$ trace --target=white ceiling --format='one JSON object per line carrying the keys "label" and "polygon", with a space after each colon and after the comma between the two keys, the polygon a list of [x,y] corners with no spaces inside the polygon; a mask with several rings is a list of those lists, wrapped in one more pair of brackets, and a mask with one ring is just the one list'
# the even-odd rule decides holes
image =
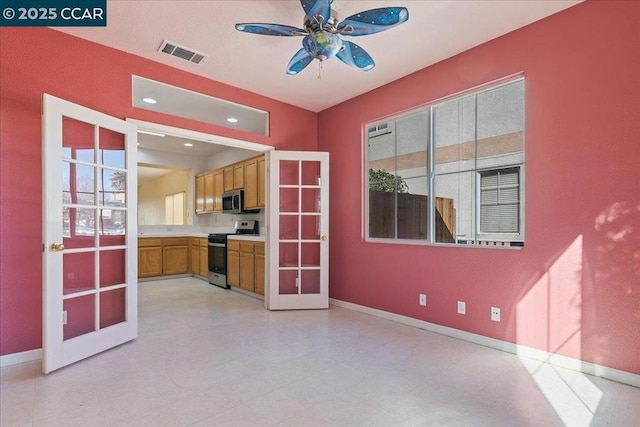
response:
{"label": "white ceiling", "polygon": [[[410,12],[408,22],[382,33],[345,39],[356,42],[374,58],[376,66],[372,71],[364,72],[347,66],[335,58],[325,61],[318,80],[318,61],[314,62],[298,75],[290,76],[285,73],[288,62],[301,47],[302,37],[274,37],[249,34],[236,31],[233,24],[243,22],[266,22],[302,27],[304,12],[298,0],[211,0],[207,1],[129,0],[107,0],[107,27],[66,27],[58,30],[105,45],[317,112],[397,79],[578,3],[579,1],[551,0],[459,0],[449,1],[427,0],[334,0],[332,7],[341,20],[359,11],[388,6],[406,6]],[[157,52],[164,39],[209,55],[200,65]]]}

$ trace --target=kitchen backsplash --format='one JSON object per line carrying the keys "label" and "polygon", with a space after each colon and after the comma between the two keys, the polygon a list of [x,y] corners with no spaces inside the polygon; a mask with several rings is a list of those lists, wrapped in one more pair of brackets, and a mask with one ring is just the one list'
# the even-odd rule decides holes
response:
{"label": "kitchen backsplash", "polygon": [[235,220],[257,220],[259,223],[259,228],[260,234],[264,234],[265,215],[264,211],[254,214],[249,214],[233,215],[216,213],[195,215],[194,225],[138,225],[138,235],[153,234],[201,234],[216,233],[233,232]]}

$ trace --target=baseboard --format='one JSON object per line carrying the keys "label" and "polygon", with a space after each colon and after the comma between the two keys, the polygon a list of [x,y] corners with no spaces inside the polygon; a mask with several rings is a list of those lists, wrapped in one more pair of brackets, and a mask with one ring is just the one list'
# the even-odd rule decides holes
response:
{"label": "baseboard", "polygon": [[35,349],[31,350],[17,353],[8,354],[0,357],[0,367],[4,367],[13,365],[42,359],[42,349]]}
{"label": "baseboard", "polygon": [[340,307],[370,315],[443,335],[495,349],[518,355],[518,356],[535,360],[570,369],[640,388],[640,375],[552,353],[529,347],[500,340],[424,321],[417,319],[336,299],[330,297],[330,304]]}

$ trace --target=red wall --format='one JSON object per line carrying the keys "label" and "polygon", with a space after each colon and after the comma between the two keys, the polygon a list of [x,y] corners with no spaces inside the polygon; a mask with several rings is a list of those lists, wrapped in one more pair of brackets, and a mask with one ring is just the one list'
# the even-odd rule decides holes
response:
{"label": "red wall", "polygon": [[[331,198],[330,297],[639,374],[640,372],[640,165],[640,2],[586,2],[437,64],[318,114],[318,148],[331,154]],[[523,250],[432,247],[363,242],[363,157],[362,124],[519,72],[526,77],[526,243]],[[490,322],[490,306],[501,307],[502,322]],[[456,314],[457,300],[466,301],[467,315]],[[427,307],[418,306],[418,293],[427,294]],[[426,48],[439,40],[425,40]]]}
{"label": "red wall", "polygon": [[[42,277],[41,246],[42,241],[41,130],[41,97],[44,92],[120,118],[128,117],[271,145],[281,149],[313,150],[317,148],[316,132],[317,114],[249,92],[45,28],[5,28],[0,28],[0,355],[41,348]],[[143,110],[132,107],[131,82],[132,74],[168,83],[270,112],[270,136],[261,136]]]}

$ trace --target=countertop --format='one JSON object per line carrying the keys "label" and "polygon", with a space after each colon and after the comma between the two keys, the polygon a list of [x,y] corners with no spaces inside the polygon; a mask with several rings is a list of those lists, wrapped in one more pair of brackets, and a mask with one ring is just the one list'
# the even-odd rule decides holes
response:
{"label": "countertop", "polygon": [[140,238],[162,238],[183,237],[205,238],[209,237],[207,233],[139,233],[137,237]]}
{"label": "countertop", "polygon": [[235,235],[230,235],[226,238],[236,240],[253,241],[264,242],[265,240],[265,236],[263,235],[253,235],[249,234],[245,235],[233,234]]}

